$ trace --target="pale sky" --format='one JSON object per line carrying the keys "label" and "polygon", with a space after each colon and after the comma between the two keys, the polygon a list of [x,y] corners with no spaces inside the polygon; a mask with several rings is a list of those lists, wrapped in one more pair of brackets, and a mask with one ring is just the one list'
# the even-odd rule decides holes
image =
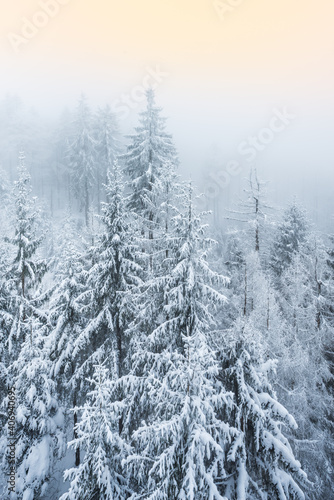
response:
{"label": "pale sky", "polygon": [[[102,88],[122,85],[132,80],[135,84],[147,65],[160,63],[170,73],[173,84],[182,79],[198,78],[203,88],[216,89],[227,82],[238,84],[262,85],[292,92],[322,91],[329,94],[333,88],[334,4],[332,0],[223,0],[203,0],[19,0],[14,2],[1,1],[3,5],[0,24],[1,50],[4,73],[1,79],[4,87],[24,84],[15,80],[25,77],[27,83],[39,88],[44,84],[56,81],[63,89],[66,78],[70,77],[76,82],[87,79],[87,86],[101,84]],[[26,24],[24,18],[30,21],[36,20],[42,24],[27,42],[13,42],[12,34],[20,36]],[[58,10],[57,15],[36,16],[43,3]],[[14,53],[13,45],[17,47],[19,54]],[[234,3],[239,3],[238,7],[230,7]]]}
{"label": "pale sky", "polygon": [[[287,172],[298,189],[298,175],[303,183],[314,183],[314,176],[327,187],[334,179],[333,170],[334,56],[334,0],[217,0],[190,0],[16,0],[12,2],[1,0],[0,40],[1,70],[0,97],[8,91],[18,93],[27,104],[35,106],[41,112],[58,112],[66,105],[73,107],[80,93],[85,91],[93,105],[120,102],[123,93],[128,96],[142,85],[149,72],[157,69],[162,75],[157,82],[157,100],[169,118],[169,129],[174,135],[184,168],[188,172],[224,168],[225,162],[235,157],[240,143],[266,126],[272,117],[273,109],[287,107],[296,117],[292,124],[256,159],[268,178],[282,180],[281,172]],[[129,128],[134,121],[141,104],[131,100],[128,115],[121,124],[121,128]]]}

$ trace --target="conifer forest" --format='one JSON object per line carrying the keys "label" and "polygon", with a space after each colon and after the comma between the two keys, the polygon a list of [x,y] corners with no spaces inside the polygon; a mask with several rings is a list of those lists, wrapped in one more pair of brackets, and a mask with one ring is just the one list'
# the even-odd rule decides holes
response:
{"label": "conifer forest", "polygon": [[181,175],[177,150],[154,91],[149,89],[132,135],[124,137],[110,106],[94,110],[83,94],[74,108],[63,113],[55,124],[47,126],[24,112],[18,98],[8,97],[1,102],[0,245],[0,443],[1,499],[118,500],[329,500],[334,498],[333,376],[334,280],[334,236],[320,232],[297,197],[279,210],[272,210],[266,182],[253,166],[248,170],[240,200],[225,211],[223,225],[215,224],[209,205],[194,182]]}

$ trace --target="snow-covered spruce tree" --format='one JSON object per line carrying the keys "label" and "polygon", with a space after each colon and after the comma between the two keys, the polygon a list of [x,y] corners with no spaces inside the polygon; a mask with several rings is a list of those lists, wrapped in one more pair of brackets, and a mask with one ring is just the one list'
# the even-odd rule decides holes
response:
{"label": "snow-covered spruce tree", "polygon": [[[131,214],[126,208],[123,192],[123,183],[119,166],[115,161],[112,173],[108,172],[108,183],[106,187],[107,202],[103,203],[101,221],[103,225],[103,230],[95,246],[91,251],[91,266],[87,273],[84,290],[75,300],[73,304],[77,312],[86,319],[86,323],[74,340],[71,354],[75,368],[72,379],[72,383],[74,387],[81,383],[85,376],[92,375],[92,369],[98,359],[108,359],[114,376],[113,383],[122,376],[127,348],[126,329],[133,315],[132,307],[131,290],[133,286],[138,284],[140,271],[135,240],[136,232]],[[119,386],[114,384],[110,398],[115,401],[121,397],[121,390]],[[118,432],[122,430],[122,412],[114,416],[118,424]],[[75,453],[79,454],[77,446]],[[85,386],[81,389],[85,393]],[[78,456],[75,464],[78,465]]]}
{"label": "snow-covered spruce tree", "polygon": [[10,358],[6,341],[8,339],[12,324],[13,318],[9,291],[7,285],[6,276],[10,261],[10,257],[8,254],[8,246],[2,241],[0,241],[0,406],[0,429],[3,429],[6,421],[8,417],[7,412],[2,405],[2,403],[7,394],[7,370]]}
{"label": "snow-covered spruce tree", "polygon": [[329,301],[326,303],[325,314],[327,321],[332,325],[334,325],[334,264],[334,236],[330,234],[329,239],[326,247],[327,259],[326,258],[327,266],[327,271],[326,275],[327,287],[326,295]]}
{"label": "snow-covered spruce tree", "polygon": [[[326,257],[327,268],[325,284],[325,294],[326,300],[324,306],[324,310],[323,314],[326,322],[334,328],[334,237],[332,234],[329,238],[329,242],[326,247],[327,259]],[[331,370],[334,376],[334,341],[332,338],[328,344],[328,360],[331,367]]]}
{"label": "snow-covered spruce tree", "polygon": [[77,298],[76,303],[81,311],[88,319],[87,325],[75,341],[74,346],[74,357],[82,352],[85,361],[76,375],[81,377],[83,372],[89,373],[89,368],[99,356],[114,357],[115,371],[121,377],[125,353],[125,331],[132,316],[131,288],[141,283],[139,275],[141,270],[138,260],[140,256],[136,244],[136,231],[131,214],[126,208],[123,190],[123,184],[121,172],[117,162],[115,162],[112,173],[108,172],[108,182],[106,189],[108,201],[102,204],[102,213],[101,220],[104,228],[96,246],[92,248],[91,255],[92,265],[87,274],[87,289]]}
{"label": "snow-covered spruce tree", "polygon": [[282,432],[282,426],[297,428],[295,420],[277,400],[269,380],[270,372],[275,370],[275,361],[268,359],[264,361],[264,337],[251,320],[241,316],[236,322],[232,330],[223,334],[221,347],[222,357],[222,378],[225,382],[226,388],[234,393],[234,403],[232,411],[224,416],[238,432],[228,453],[226,471],[229,475],[224,492],[228,500],[269,499],[274,500],[305,499],[301,486],[307,484],[306,474],[302,471],[300,463],[294,458],[290,444]]}
{"label": "snow-covered spruce tree", "polygon": [[[25,321],[29,332],[21,344],[21,349],[18,357],[9,368],[8,384],[15,389],[16,409],[16,425],[14,433],[16,441],[15,445],[16,453],[16,493],[18,499],[33,500],[46,494],[49,482],[52,477],[55,461],[63,452],[65,446],[63,412],[58,403],[55,383],[51,378],[51,365],[45,343],[49,329],[36,318],[29,316]],[[7,423],[6,427],[7,435],[7,447],[11,441]],[[5,453],[3,466],[7,468]]]}
{"label": "snow-covered spruce tree", "polygon": [[[73,355],[75,341],[86,326],[86,318],[82,316],[75,301],[85,290],[86,277],[83,259],[79,250],[71,239],[66,239],[54,271],[57,278],[57,282],[52,293],[49,306],[49,320],[51,328],[47,346],[52,364],[51,375],[57,386],[57,391],[59,399],[66,408],[76,407],[82,394],[82,382],[75,377],[77,367],[81,365],[81,360]],[[74,436],[76,439],[76,425],[78,421],[78,413],[73,412],[73,422]],[[80,451],[79,446],[76,450],[75,464],[80,465]],[[68,222],[65,226],[68,235],[72,230]]]}
{"label": "snow-covered spruce tree", "polygon": [[[7,319],[10,324],[10,329],[5,344],[8,350],[7,384],[15,388],[17,409],[16,410],[16,446],[17,490],[18,498],[33,499],[46,489],[48,480],[52,471],[53,459],[56,453],[61,432],[56,431],[63,424],[55,395],[54,385],[50,378],[50,367],[45,348],[45,340],[48,332],[45,313],[37,308],[39,304],[37,287],[46,269],[45,261],[37,258],[37,251],[42,239],[37,236],[39,218],[34,201],[30,196],[30,177],[24,165],[24,156],[20,156],[19,180],[15,184],[14,196],[16,212],[13,237],[6,240],[13,246],[13,259],[6,274],[9,306],[7,313]],[[10,436],[7,425],[4,429],[5,446],[2,465],[7,469],[7,458],[6,451]],[[43,467],[39,467],[38,461],[42,454],[44,459]],[[8,404],[5,398],[4,405]]]}
{"label": "snow-covered spruce tree", "polygon": [[[29,303],[33,297],[36,287],[41,280],[46,270],[46,261],[37,257],[36,253],[42,242],[43,237],[38,235],[39,211],[36,205],[36,199],[31,197],[31,179],[24,163],[24,154],[20,155],[19,179],[15,182],[14,193],[15,210],[14,233],[13,237],[6,237],[5,241],[10,244],[13,251],[13,258],[6,273],[6,285],[7,295],[10,306],[8,312],[11,316],[11,324],[8,336],[5,340],[9,353],[14,360],[20,348],[20,342],[25,339],[26,331],[25,320]],[[7,325],[10,320],[7,313]]]}
{"label": "snow-covered spruce tree", "polygon": [[[327,426],[331,433],[326,445],[326,454],[330,459],[330,464],[328,469],[330,480],[330,488],[334,489],[334,420],[334,410],[333,406],[334,396],[334,337],[331,333],[325,344],[325,358],[327,362],[331,376],[331,380],[326,384],[329,395],[330,394],[332,403],[327,412]],[[327,269],[325,287],[325,292],[324,317],[327,324],[331,326],[331,332],[334,327],[334,263],[334,237],[330,236],[330,245],[327,249]],[[334,496],[334,492],[330,493]]]}
{"label": "snow-covered spruce tree", "polygon": [[313,241],[309,234],[303,245],[294,254],[289,266],[275,282],[277,290],[272,287],[270,274],[261,268],[257,253],[246,255],[240,275],[244,274],[244,282],[239,291],[233,287],[233,297],[230,302],[239,305],[239,310],[260,333],[265,342],[265,350],[270,356],[278,360],[277,373],[274,384],[280,402],[296,417],[299,429],[286,429],[285,434],[294,450],[299,456],[310,479],[316,486],[308,491],[308,498],[322,498],[330,495],[328,488],[331,483],[331,445],[329,416],[332,403],[327,388],[330,384],[331,375],[324,357],[325,345],[330,333],[325,314],[326,297],[324,295],[327,289],[325,273],[325,255],[320,241]]}
{"label": "snow-covered spruce tree", "polygon": [[286,210],[283,215],[283,219],[277,228],[271,250],[270,265],[275,277],[280,277],[283,272],[290,264],[295,253],[299,251],[299,250],[306,241],[309,228],[309,224],[305,212],[295,200]]}
{"label": "snow-covered spruce tree", "polygon": [[[242,254],[237,250],[237,259],[234,266],[230,265],[236,260],[233,256],[235,250],[232,249],[232,254],[229,258],[228,265],[232,272],[232,280],[236,280],[237,285],[230,286],[229,309],[233,308],[231,318],[238,309],[239,313],[232,325],[216,336],[217,348],[221,354],[222,366],[222,379],[227,381],[229,390],[233,391],[235,399],[233,411],[224,415],[224,419],[232,426],[236,427],[239,432],[244,432],[237,417],[248,411],[242,408],[251,399],[247,396],[239,397],[238,385],[241,380],[233,378],[240,375],[240,368],[246,366],[252,377],[247,382],[254,388],[262,384],[262,392],[269,391],[269,395],[273,396],[273,392],[268,380],[266,368],[275,365],[263,363],[263,359],[268,360],[268,355],[278,357],[281,364],[287,360],[288,347],[284,341],[285,334],[287,327],[282,315],[269,279],[261,265],[259,251]],[[230,466],[227,470],[230,475],[230,480],[226,482],[225,496],[230,499],[254,498],[262,498],[261,494],[255,495],[256,486],[252,485],[257,477],[261,477],[260,468],[249,478],[253,469],[252,458],[256,453],[251,450],[256,438],[250,432],[246,436],[237,434],[229,456],[231,461]],[[268,456],[263,459],[259,450],[259,464],[268,462]],[[255,387],[252,372],[255,368],[257,376]],[[262,494],[266,495],[268,490],[264,485]],[[261,412],[253,417],[255,422]],[[252,415],[245,418],[251,421]],[[238,356],[243,359],[241,365]],[[250,458],[246,462],[247,452]],[[240,453],[235,453],[238,448]]]}
{"label": "snow-covered spruce tree", "polygon": [[85,96],[83,94],[79,101],[74,124],[74,141],[70,144],[68,153],[69,157],[69,162],[72,180],[72,188],[75,196],[80,202],[81,208],[84,212],[86,228],[89,226],[89,214],[92,202],[92,193],[96,180],[96,144],[93,135],[92,115]]}
{"label": "snow-covered spruce tree", "polygon": [[[2,208],[0,212],[3,212],[5,208],[4,203],[9,200],[10,194],[10,185],[7,174],[4,170],[0,164],[0,200],[2,204]],[[2,213],[1,214],[2,217]]]}
{"label": "snow-covered spruce tree", "polygon": [[155,237],[155,232],[159,230],[161,195],[169,188],[165,178],[168,171],[174,169],[178,162],[176,151],[170,135],[165,132],[165,119],[161,115],[161,109],[155,105],[154,91],[150,89],[146,92],[147,102],[147,107],[140,115],[139,124],[134,135],[130,136],[131,141],[127,148],[127,153],[121,156],[125,163],[125,171],[130,180],[131,190],[129,198],[129,206],[141,218],[143,242],[149,240],[147,244],[149,253],[152,253],[152,241]]}
{"label": "snow-covered spruce tree", "polygon": [[96,180],[97,198],[98,209],[100,214],[101,202],[102,184],[107,184],[108,180],[107,175],[108,171],[112,171],[115,160],[116,160],[120,150],[120,145],[118,125],[116,117],[108,104],[107,106],[98,110],[95,120],[95,138],[96,142],[97,164]]}
{"label": "snow-covered spruce tree", "polygon": [[118,435],[118,424],[116,416],[120,413],[120,403],[111,399],[112,389],[108,371],[104,365],[100,363],[95,366],[93,378],[88,381],[93,385],[92,391],[88,392],[85,405],[80,409],[82,416],[76,430],[77,438],[68,444],[76,449],[79,445],[84,452],[84,458],[79,467],[70,469],[65,472],[65,481],[68,477],[71,481],[69,491],[62,496],[60,500],[77,500],[86,498],[100,500],[111,500],[128,498],[129,492],[126,479],[122,474],[121,464],[122,458],[129,453],[129,447]]}
{"label": "snow-covered spruce tree", "polygon": [[[128,341],[124,335],[129,322],[133,318],[131,288],[141,282],[139,276],[141,270],[137,261],[138,253],[135,242],[136,235],[131,213],[126,209],[123,191],[123,182],[119,166],[115,161],[112,172],[108,172],[108,181],[106,188],[107,202],[103,203],[101,220],[103,225],[103,230],[95,246],[91,250],[90,255],[92,264],[85,279],[85,289],[73,302],[72,306],[77,314],[85,318],[85,325],[71,341],[70,354],[75,367],[72,379],[75,388],[88,375],[92,376],[95,363],[104,359],[111,368],[112,379],[104,381],[103,395],[108,389],[108,407],[109,415],[106,424],[109,428],[103,431],[104,441],[111,455],[106,452],[105,460],[110,462],[110,474],[114,474],[110,488],[105,489],[98,474],[96,480],[89,475],[96,465],[91,460],[98,460],[99,449],[93,447],[102,446],[102,442],[96,443],[91,436],[91,443],[86,435],[82,445],[86,454],[80,467],[71,471],[72,483],[68,498],[81,498],[75,496],[77,480],[91,480],[92,492],[97,495],[96,487],[102,498],[115,498],[121,468],[121,463],[124,453],[116,454],[116,448],[121,441],[120,435],[122,431],[124,407],[120,401],[122,391],[118,382],[125,370],[124,363]],[[79,429],[84,429],[87,422],[90,397],[85,408],[74,409],[74,414],[83,411],[83,415],[75,429],[75,447],[77,455],[81,442]],[[118,486],[120,494],[116,498],[125,498],[122,480]],[[94,415],[99,422],[106,417],[102,415]],[[81,391],[85,392],[86,386]]]}
{"label": "snow-covered spruce tree", "polygon": [[[10,250],[3,238],[0,241],[0,402],[4,399],[6,382],[5,381],[6,367],[8,364],[8,346],[5,345],[12,323],[10,296],[7,286],[7,271],[10,265]],[[2,229],[2,233],[3,237],[10,234],[10,220],[8,208],[11,204],[9,184],[6,174],[0,167],[0,225]],[[0,411],[0,427],[2,422],[1,409]]]}
{"label": "snow-covered spruce tree", "polygon": [[326,347],[328,340],[333,334],[332,328],[327,324],[322,305],[326,302],[322,291],[325,287],[325,278],[324,271],[325,259],[318,241],[317,248],[311,249],[305,254],[301,253],[295,254],[289,267],[282,275],[280,290],[280,302],[287,327],[285,331],[285,342],[288,346],[287,355],[279,371],[280,379],[280,387],[285,387],[280,393],[281,399],[287,407],[296,417],[299,429],[288,437],[297,449],[310,478],[316,484],[316,489],[310,494],[310,498],[322,498],[328,494],[332,496],[331,448],[333,444],[331,437],[332,425],[330,421],[330,414],[333,409],[333,404],[329,389],[333,379],[325,354]]}
{"label": "snow-covered spruce tree", "polygon": [[[174,230],[171,236],[171,246],[176,249],[176,261],[169,273],[156,279],[147,285],[149,289],[163,290],[168,300],[161,311],[155,310],[150,304],[144,305],[141,314],[159,315],[159,323],[149,335],[136,333],[136,321],[133,330],[134,348],[133,369],[129,377],[123,377],[123,385],[128,387],[127,412],[125,427],[130,434],[133,450],[124,463],[136,493],[130,498],[165,499],[222,499],[225,470],[226,451],[234,432],[219,416],[223,408],[232,406],[231,396],[227,394],[223,384],[218,378],[218,365],[215,354],[210,345],[209,332],[214,324],[212,313],[219,306],[225,303],[225,297],[214,286],[225,285],[225,278],[210,270],[205,257],[213,242],[205,237],[205,227],[193,210],[192,194],[191,189],[184,193],[182,211],[173,220]],[[156,323],[156,317],[152,317],[152,323]]]}

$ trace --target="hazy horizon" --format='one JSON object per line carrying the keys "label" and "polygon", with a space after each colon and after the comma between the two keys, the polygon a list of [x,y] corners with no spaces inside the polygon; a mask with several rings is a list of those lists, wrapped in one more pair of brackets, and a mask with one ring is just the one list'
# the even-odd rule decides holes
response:
{"label": "hazy horizon", "polygon": [[[143,103],[143,89],[148,85],[156,86],[156,99],[168,118],[167,129],[173,136],[180,155],[182,173],[195,179],[204,190],[218,190],[213,194],[228,203],[241,191],[243,179],[252,165],[256,165],[262,177],[270,181],[273,201],[280,206],[296,194],[307,205],[317,223],[324,227],[323,218],[334,213],[331,192],[334,154],[332,146],[334,101],[333,96],[333,62],[334,35],[331,27],[334,10],[334,4],[329,0],[322,1],[321,6],[313,0],[289,2],[285,0],[275,4],[263,0],[177,1],[147,0],[137,3],[133,0],[122,4],[86,1],[83,6],[76,0],[28,0],[5,6],[1,27],[2,78],[0,98],[8,92],[19,95],[27,107],[33,107],[44,117],[55,119],[65,107],[74,108],[81,93],[86,94],[92,107],[111,104],[119,119],[121,133],[131,132]],[[257,136],[270,122],[276,110],[285,110],[295,117],[283,130],[268,137],[268,144],[256,151],[256,157],[249,161],[247,154],[240,154],[240,145]],[[240,172],[225,183],[227,166],[230,161],[241,163]]]}

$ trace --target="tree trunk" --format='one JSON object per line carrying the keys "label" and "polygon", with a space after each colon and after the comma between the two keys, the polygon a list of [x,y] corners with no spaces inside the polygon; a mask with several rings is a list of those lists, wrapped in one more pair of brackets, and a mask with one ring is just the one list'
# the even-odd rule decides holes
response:
{"label": "tree trunk", "polygon": [[255,251],[258,252],[259,252],[260,248],[259,239],[259,223],[258,219],[259,207],[259,201],[257,197],[256,200],[256,226],[255,243]]}
{"label": "tree trunk", "polygon": [[[76,427],[78,420],[77,412],[74,411],[73,418],[73,427],[74,425],[73,435],[74,439],[78,439],[78,435]],[[78,446],[75,451],[75,466],[79,466],[80,464],[80,447]],[[75,408],[77,404],[77,396],[76,389],[74,389],[73,396],[73,408]],[[72,363],[72,376],[74,373],[74,366]]]}
{"label": "tree trunk", "polygon": [[86,228],[90,227],[89,226],[89,199],[88,182],[86,178],[85,183],[85,220]]}
{"label": "tree trunk", "polygon": [[[116,365],[117,377],[120,378],[122,377],[122,359],[123,355],[122,336],[122,330],[119,324],[119,319],[117,316],[115,323],[115,327],[116,341],[117,345],[116,350],[117,354],[116,355]],[[118,423],[119,430],[119,434],[121,435],[123,428],[123,416],[121,416]]]}
{"label": "tree trunk", "polygon": [[245,264],[245,278],[244,295],[244,304],[243,315],[246,316],[247,312],[247,268]]}

